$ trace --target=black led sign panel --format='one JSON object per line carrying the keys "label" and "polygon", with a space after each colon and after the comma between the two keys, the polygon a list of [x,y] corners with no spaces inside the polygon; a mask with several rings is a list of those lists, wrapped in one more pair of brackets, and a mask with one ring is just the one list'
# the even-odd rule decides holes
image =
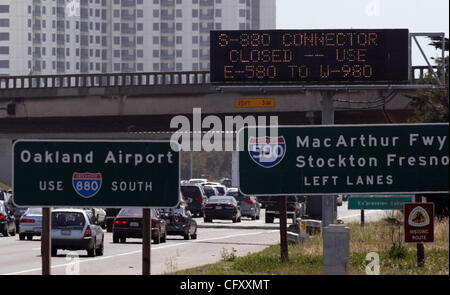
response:
{"label": "black led sign panel", "polygon": [[211,83],[218,83],[256,84],[260,83],[287,84],[403,84],[408,82],[409,48],[409,31],[405,29],[382,29],[378,30],[288,30],[240,31],[211,31]]}

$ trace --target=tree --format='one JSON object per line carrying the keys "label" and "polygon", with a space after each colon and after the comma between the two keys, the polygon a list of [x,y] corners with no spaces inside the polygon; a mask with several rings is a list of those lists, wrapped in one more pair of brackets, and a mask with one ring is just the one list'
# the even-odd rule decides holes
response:
{"label": "tree", "polygon": [[[445,122],[449,122],[449,95],[448,91],[449,81],[449,57],[447,56],[444,61],[440,58],[434,58],[437,68],[437,73],[438,77],[441,77],[441,73],[442,63],[445,62],[445,89],[426,89],[418,90],[416,96],[408,96],[414,100],[412,102],[415,108],[415,113],[414,117],[410,119],[410,122],[420,123]],[[435,80],[432,73],[428,73],[419,83],[435,84]],[[431,37],[431,45],[438,49],[442,49],[442,45],[440,37]],[[449,39],[445,38],[445,51],[449,51]]]}

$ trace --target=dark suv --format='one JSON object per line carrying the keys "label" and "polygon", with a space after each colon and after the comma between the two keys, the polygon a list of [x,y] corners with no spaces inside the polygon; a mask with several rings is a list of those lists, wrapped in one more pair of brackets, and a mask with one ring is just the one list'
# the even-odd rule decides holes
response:
{"label": "dark suv", "polygon": [[106,214],[105,220],[107,233],[108,232],[112,232],[113,227],[113,223],[115,218],[121,209],[122,208],[107,208],[106,210],[105,208]]}
{"label": "dark suv", "polygon": [[187,204],[189,210],[194,216],[196,215],[200,217],[204,217],[204,207],[208,199],[204,192],[203,188],[200,184],[188,183],[186,184],[182,184],[180,187],[183,198]]}
{"label": "dark suv", "polygon": [[[305,208],[304,197],[298,196],[287,196],[287,218],[292,218],[294,224],[297,222],[296,219],[302,217],[305,213]],[[279,197],[275,196],[270,197],[265,197],[264,202],[266,210],[265,213],[265,217],[266,223],[273,223],[274,218],[280,218],[279,205]]]}

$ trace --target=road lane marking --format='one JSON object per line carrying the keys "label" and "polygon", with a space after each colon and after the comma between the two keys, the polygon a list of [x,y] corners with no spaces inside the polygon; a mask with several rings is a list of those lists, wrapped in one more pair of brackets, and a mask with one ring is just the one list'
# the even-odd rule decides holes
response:
{"label": "road lane marking", "polygon": [[[225,236],[191,241],[193,243],[201,243],[201,242],[232,238],[242,236],[258,235],[264,233],[270,233],[277,232],[280,230],[272,230],[268,231],[262,231],[254,233],[237,234]],[[92,262],[97,261],[104,260],[117,257],[131,255],[135,254],[142,253],[142,249],[138,250],[112,255],[109,256],[99,257],[83,260],[80,260],[79,263]],[[154,250],[169,248],[173,247],[180,246],[190,243],[191,242],[183,242],[181,243],[158,246],[154,246],[150,249],[153,251]],[[43,268],[35,268],[31,269],[9,273],[3,274],[4,275],[17,275],[32,272],[41,271]],[[52,269],[60,267],[66,267],[73,264],[73,262],[69,263],[54,265],[51,266]]]}

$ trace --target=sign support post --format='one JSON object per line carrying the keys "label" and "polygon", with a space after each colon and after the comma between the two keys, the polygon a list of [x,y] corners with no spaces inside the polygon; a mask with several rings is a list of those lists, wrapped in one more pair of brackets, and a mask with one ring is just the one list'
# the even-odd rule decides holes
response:
{"label": "sign support post", "polygon": [[[424,267],[424,260],[425,256],[424,249],[424,244],[422,243],[417,243],[417,263],[418,267]],[[422,202],[422,197],[419,195],[415,195],[415,202],[420,203]],[[434,222],[433,220],[432,222]]]}
{"label": "sign support post", "polygon": [[282,196],[278,198],[279,202],[280,220],[280,240],[281,256],[281,260],[284,261],[288,261],[288,251],[287,230],[287,196]]}
{"label": "sign support post", "polygon": [[42,267],[42,275],[51,275],[51,208],[45,206],[42,210],[43,215],[42,218],[42,230],[41,245]]}
{"label": "sign support post", "polygon": [[[320,94],[322,94],[322,125],[334,125],[334,104],[333,97],[335,93],[334,91],[324,91]],[[322,228],[334,223],[334,199],[337,198],[333,195],[322,195]]]}
{"label": "sign support post", "polygon": [[149,208],[143,208],[143,222],[142,229],[143,233],[142,234],[143,238],[142,259],[142,271],[143,275],[150,275],[151,273],[151,209]]}
{"label": "sign support post", "polygon": [[361,216],[361,227],[364,227],[365,219],[365,215],[364,217],[365,212],[364,209],[362,209],[360,214]]}

